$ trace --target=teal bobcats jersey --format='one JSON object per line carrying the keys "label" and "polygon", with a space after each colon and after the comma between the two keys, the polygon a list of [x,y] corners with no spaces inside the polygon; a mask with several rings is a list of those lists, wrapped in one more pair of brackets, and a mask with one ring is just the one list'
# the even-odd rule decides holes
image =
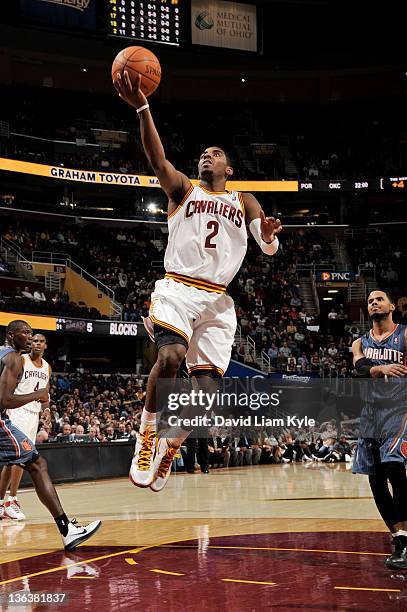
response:
{"label": "teal bobcats jersey", "polygon": [[395,324],[392,330],[380,341],[375,340],[372,329],[362,337],[362,350],[366,358],[373,362],[373,365],[386,365],[394,363],[402,365],[406,365],[405,332],[407,325]]}
{"label": "teal bobcats jersey", "polygon": [[2,345],[4,346],[0,346],[0,376],[4,368],[3,359],[8,354],[11,352],[17,352],[13,347],[6,345]]}
{"label": "teal bobcats jersey", "polygon": [[[3,371],[4,367],[3,359],[7,356],[5,355],[9,354],[11,352],[16,352],[14,348],[10,347],[12,346],[2,345],[4,346],[0,346],[0,377]],[[0,413],[2,410],[1,405],[0,407]]]}

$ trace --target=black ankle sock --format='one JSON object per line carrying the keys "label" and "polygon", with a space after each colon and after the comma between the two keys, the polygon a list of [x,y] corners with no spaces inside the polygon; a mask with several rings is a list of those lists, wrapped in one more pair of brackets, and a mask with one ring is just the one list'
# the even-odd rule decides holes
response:
{"label": "black ankle sock", "polygon": [[69,520],[65,513],[54,519],[61,534],[61,535],[65,537],[68,533],[68,530]]}

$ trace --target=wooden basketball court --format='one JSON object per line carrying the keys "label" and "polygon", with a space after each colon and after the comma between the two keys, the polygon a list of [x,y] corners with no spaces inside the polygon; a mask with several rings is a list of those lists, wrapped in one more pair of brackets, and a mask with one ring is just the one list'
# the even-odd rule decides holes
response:
{"label": "wooden basketball court", "polygon": [[4,598],[23,590],[29,600],[37,594],[64,594],[70,610],[162,610],[172,611],[229,610],[235,612],[274,610],[376,610],[380,609],[407,610],[407,573],[398,575],[383,567],[390,550],[389,537],[373,503],[367,478],[352,475],[345,464],[309,463],[213,470],[209,475],[180,473],[171,477],[166,489],[159,494],[136,488],[126,479],[59,485],[58,490],[67,514],[82,523],[99,518],[103,521],[102,529],[87,543],[69,554],[62,551],[57,529],[32,491],[23,491],[20,497],[23,510],[29,519],[22,524],[3,519],[0,523],[1,550],[0,589],[4,610],[63,610],[62,604],[39,602],[16,608]]}

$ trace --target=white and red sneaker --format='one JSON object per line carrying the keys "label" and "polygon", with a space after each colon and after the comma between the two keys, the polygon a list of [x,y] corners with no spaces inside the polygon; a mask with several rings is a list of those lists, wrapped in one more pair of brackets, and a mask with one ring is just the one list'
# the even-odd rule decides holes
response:
{"label": "white and red sneaker", "polygon": [[0,504],[0,519],[1,521],[4,517],[5,519],[4,512],[4,504]]}
{"label": "white and red sneaker", "polygon": [[130,469],[129,478],[133,484],[139,487],[149,487],[153,480],[154,476],[154,457],[156,449],[156,432],[153,430],[147,427],[145,431],[141,433],[137,433],[137,438],[134,455]]}
{"label": "white and red sneaker", "polygon": [[155,492],[161,491],[167,483],[171,472],[171,468],[174,458],[179,455],[179,448],[173,447],[168,445],[167,438],[162,437],[158,441],[156,454],[154,462],[154,480],[150,485],[150,489]]}
{"label": "white and red sneaker", "polygon": [[8,518],[14,520],[24,520],[27,518],[21,510],[20,505],[17,498],[13,498],[4,503],[4,518]]}

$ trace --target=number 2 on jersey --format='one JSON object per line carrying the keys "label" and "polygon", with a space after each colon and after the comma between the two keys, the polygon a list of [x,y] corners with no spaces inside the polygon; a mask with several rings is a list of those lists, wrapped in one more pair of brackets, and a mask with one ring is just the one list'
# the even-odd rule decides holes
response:
{"label": "number 2 on jersey", "polygon": [[211,242],[211,240],[215,238],[217,235],[219,231],[219,222],[215,220],[212,220],[207,223],[207,228],[208,230],[212,230],[210,234],[206,237],[205,244],[205,248],[212,248],[210,249],[216,248],[216,244]]}

